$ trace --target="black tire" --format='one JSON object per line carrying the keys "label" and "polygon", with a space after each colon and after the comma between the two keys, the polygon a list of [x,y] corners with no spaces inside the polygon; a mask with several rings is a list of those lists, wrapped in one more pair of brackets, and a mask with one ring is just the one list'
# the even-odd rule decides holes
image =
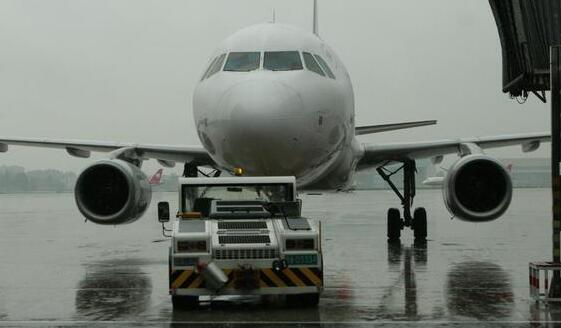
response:
{"label": "black tire", "polygon": [[425,208],[420,207],[422,208],[416,208],[414,212],[413,218],[414,236],[416,241],[425,241],[427,236],[427,216]]}
{"label": "black tire", "polygon": [[309,308],[318,306],[320,297],[319,293],[311,293],[307,294],[292,294],[286,295],[286,303],[288,307],[305,307]]}
{"label": "black tire", "polygon": [[198,307],[199,303],[199,297],[197,296],[186,296],[172,295],[172,303],[173,309],[185,310],[194,309]]}
{"label": "black tire", "polygon": [[394,242],[399,241],[401,234],[402,224],[399,210],[395,208],[390,208],[387,213],[387,237],[389,242]]}

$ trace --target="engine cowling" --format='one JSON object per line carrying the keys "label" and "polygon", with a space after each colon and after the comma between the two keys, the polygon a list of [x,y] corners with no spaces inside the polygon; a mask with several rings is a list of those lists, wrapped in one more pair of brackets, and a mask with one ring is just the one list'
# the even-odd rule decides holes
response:
{"label": "engine cowling", "polygon": [[510,204],[512,196],[512,182],[509,174],[502,164],[494,158],[484,155],[468,155],[461,158],[454,164],[450,168],[444,180],[443,189],[443,194],[445,203],[449,211],[456,217],[463,220],[473,222],[482,222],[495,220],[503,214],[508,208]]}
{"label": "engine cowling", "polygon": [[78,177],[75,187],[75,198],[79,211],[89,220],[98,224],[113,225],[130,223],[140,218],[148,208],[151,200],[151,187],[145,174],[136,166],[119,159],[101,160],[86,168]]}

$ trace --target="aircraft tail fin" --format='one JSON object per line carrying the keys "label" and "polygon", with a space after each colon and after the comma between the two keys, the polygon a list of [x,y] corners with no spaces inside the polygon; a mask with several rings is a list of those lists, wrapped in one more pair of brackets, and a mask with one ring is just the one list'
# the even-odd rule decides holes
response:
{"label": "aircraft tail fin", "polygon": [[162,183],[161,180],[163,173],[163,169],[159,169],[149,180],[149,184],[152,185],[158,185]]}
{"label": "aircraft tail fin", "polygon": [[314,34],[319,36],[318,19],[318,5],[317,0],[314,0],[313,6],[313,32]]}
{"label": "aircraft tail fin", "polygon": [[438,122],[435,120],[429,120],[425,121],[420,121],[399,123],[378,125],[367,126],[355,127],[355,135],[361,135],[377,133],[390,131],[404,129],[412,128],[430,125],[434,125]]}

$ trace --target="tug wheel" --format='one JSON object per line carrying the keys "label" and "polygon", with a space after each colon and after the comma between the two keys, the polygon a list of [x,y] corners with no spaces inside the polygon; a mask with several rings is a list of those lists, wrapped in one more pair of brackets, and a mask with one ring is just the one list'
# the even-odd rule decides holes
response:
{"label": "tug wheel", "polygon": [[400,214],[399,210],[395,208],[390,208],[387,213],[387,237],[389,242],[399,241],[401,233],[402,225]]}
{"label": "tug wheel", "polygon": [[292,294],[286,295],[286,300],[287,306],[292,307],[318,307],[320,297],[319,293],[310,293],[308,294]]}
{"label": "tug wheel", "polygon": [[199,297],[197,296],[186,296],[172,295],[172,304],[174,309],[186,310],[190,309],[194,309],[198,307],[199,301]]}

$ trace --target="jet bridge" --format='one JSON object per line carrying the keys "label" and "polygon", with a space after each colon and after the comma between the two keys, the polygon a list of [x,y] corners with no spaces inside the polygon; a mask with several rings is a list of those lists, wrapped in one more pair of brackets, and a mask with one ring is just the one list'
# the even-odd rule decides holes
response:
{"label": "jet bridge", "polygon": [[496,23],[502,48],[503,68],[503,92],[508,93],[513,97],[527,98],[529,93],[533,93],[545,102],[545,91],[550,89],[549,72],[550,68],[549,53],[550,45],[561,45],[561,1],[557,0],[489,0]]}
{"label": "jet bridge", "polygon": [[[530,91],[545,102],[545,90],[551,90],[551,154],[553,219],[552,230],[552,253],[553,261],[546,265],[541,262],[530,263],[530,286],[531,296],[538,301],[556,302],[561,301],[561,148],[561,0],[489,0],[497,25],[502,46],[503,62],[503,92],[508,93],[513,97],[521,97],[525,101]],[[545,278],[544,285],[546,290],[540,290],[540,271],[544,271]],[[552,271],[552,276],[550,280],[548,271]]]}

